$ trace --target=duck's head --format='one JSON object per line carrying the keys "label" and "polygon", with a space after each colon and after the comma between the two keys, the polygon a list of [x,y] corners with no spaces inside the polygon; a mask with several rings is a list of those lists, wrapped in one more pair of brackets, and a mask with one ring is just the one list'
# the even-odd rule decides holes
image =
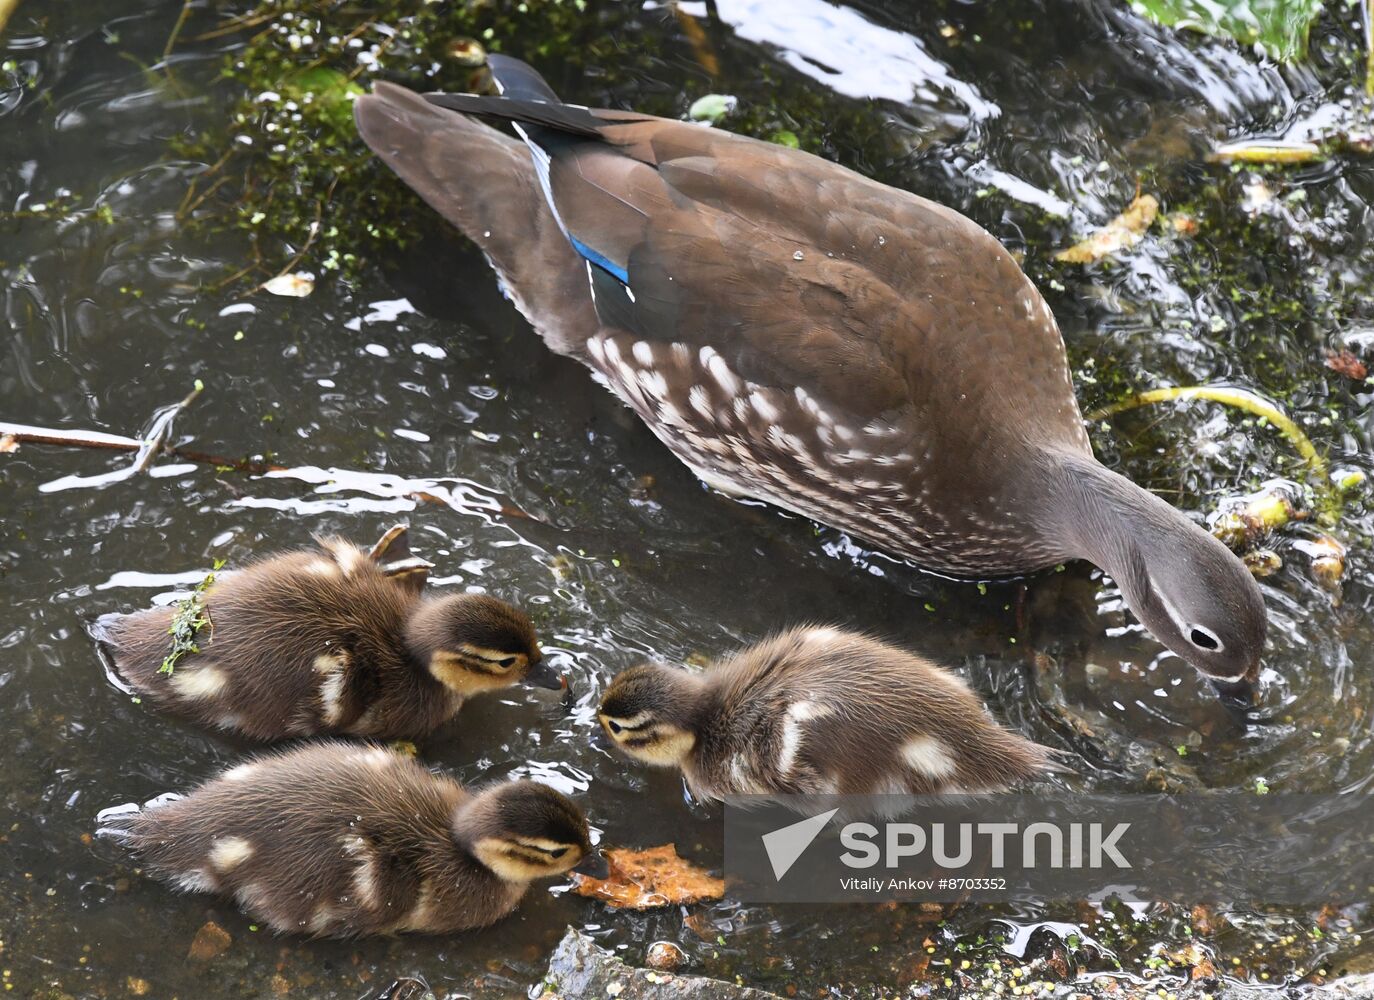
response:
{"label": "duck's head", "polygon": [[1077,459],[1065,465],[1067,472],[1060,507],[1064,535],[1071,551],[1095,562],[1115,579],[1128,606],[1154,637],[1197,669],[1226,698],[1246,702],[1251,699],[1266,636],[1267,622],[1262,596],[1250,572],[1228,548],[1194,522],[1156,496],[1091,460]]}
{"label": "duck's head", "polygon": [[486,595],[457,594],[424,601],[407,628],[407,641],[414,656],[428,667],[429,673],[456,694],[465,696],[522,682],[558,690],[563,687],[563,680],[545,661],[530,620],[522,611],[503,601]]}
{"label": "duck's head", "polygon": [[455,841],[505,882],[522,883],[541,878],[554,877],[572,870],[599,877],[606,876],[606,861],[591,843],[588,826],[582,811],[565,795],[547,786],[531,781],[509,781],[484,790],[456,809],[451,823]]}
{"label": "duck's head", "polygon": [[606,734],[617,747],[628,755],[651,765],[670,767],[680,766],[696,745],[695,720],[700,708],[703,686],[700,678],[685,671],[657,665],[640,665],[617,675],[601,701],[598,711],[598,718]]}
{"label": "duck's head", "polygon": [[1128,605],[1154,637],[1198,670],[1225,699],[1243,702],[1251,701],[1268,624],[1259,588],[1245,565],[1211,535],[1187,521],[1188,530],[1172,533],[1168,539],[1152,540],[1150,529],[1144,530],[1122,567],[1112,572]]}

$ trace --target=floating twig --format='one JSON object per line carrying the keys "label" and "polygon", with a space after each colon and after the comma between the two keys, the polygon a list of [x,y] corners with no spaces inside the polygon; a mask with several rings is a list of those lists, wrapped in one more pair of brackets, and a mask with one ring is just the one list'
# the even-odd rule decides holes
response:
{"label": "floating twig", "polygon": [[197,399],[204,389],[203,383],[197,379],[191,392],[180,402],[159,410],[154,417],[140,447],[131,471],[135,473],[145,471],[153,461],[164,449],[176,416]]}
{"label": "floating twig", "polygon": [[79,484],[94,485],[117,481],[147,470],[159,454],[167,454],[183,461],[214,466],[259,475],[281,470],[285,467],[241,458],[228,458],[192,449],[168,446],[167,441],[175,417],[195,400],[204,388],[198,380],[196,386],[182,401],[157,411],[145,437],[137,438],[98,431],[50,428],[0,421],[0,441],[8,442],[10,447],[4,450],[14,450],[19,444],[38,444],[68,447],[122,451],[137,453],[131,465],[112,474],[90,480],[80,480]]}
{"label": "floating twig", "polygon": [[[200,394],[200,386],[179,403],[159,411],[144,439],[97,431],[48,428],[0,421],[0,455],[14,451],[22,444],[40,444],[138,453],[131,465],[102,475],[86,477],[69,476],[41,486],[43,493],[71,487],[105,486],[148,470],[155,456],[162,454],[187,462],[237,471],[255,477],[289,479],[315,487],[316,494],[352,491],[377,497],[444,506],[461,513],[522,519],[542,523],[538,518],[502,500],[495,491],[479,483],[457,478],[407,478],[395,475],[310,466],[290,467],[247,458],[232,459],[189,448],[166,445],[173,419]],[[285,506],[278,501],[237,497],[237,502],[250,506]]]}

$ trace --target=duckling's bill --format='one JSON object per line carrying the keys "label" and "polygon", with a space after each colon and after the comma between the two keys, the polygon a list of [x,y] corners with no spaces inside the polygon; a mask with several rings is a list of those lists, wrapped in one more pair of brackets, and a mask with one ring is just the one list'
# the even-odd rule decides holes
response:
{"label": "duckling's bill", "polygon": [[565,692],[569,691],[569,683],[567,677],[558,670],[546,656],[530,666],[524,681],[529,685],[550,690]]}
{"label": "duckling's bill", "polygon": [[593,848],[577,865],[572,868],[571,872],[585,876],[601,879],[607,878],[610,873],[609,861],[599,848]]}

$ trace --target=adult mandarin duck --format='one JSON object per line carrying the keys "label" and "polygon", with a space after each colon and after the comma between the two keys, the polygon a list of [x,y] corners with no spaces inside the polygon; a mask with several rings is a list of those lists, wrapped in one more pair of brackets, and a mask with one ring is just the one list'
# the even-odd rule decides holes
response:
{"label": "adult mandarin duck", "polygon": [[[998,241],[965,216],[807,153],[698,125],[631,112],[564,105],[532,67],[510,57],[489,57],[501,96],[421,95],[382,82],[355,104],[362,138],[391,169],[485,252],[509,296],[552,349],[587,364],[704,483],[731,494],[756,497],[838,528],[934,571],[967,579],[1021,574],[1073,559],[1088,559],[1112,576],[1132,610],[1153,635],[1228,693],[1245,693],[1256,676],[1267,625],[1259,589],[1238,559],[1188,517],[1095,460],[1077,404],[1062,338],[1045,300]],[[477,119],[511,122],[523,143]]]}

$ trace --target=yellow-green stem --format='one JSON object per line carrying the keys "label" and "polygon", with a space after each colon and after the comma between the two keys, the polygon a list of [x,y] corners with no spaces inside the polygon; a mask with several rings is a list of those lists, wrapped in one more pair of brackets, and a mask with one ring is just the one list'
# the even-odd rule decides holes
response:
{"label": "yellow-green stem", "polygon": [[1090,421],[1100,420],[1128,410],[1155,403],[1183,399],[1203,399],[1235,407],[1267,420],[1288,438],[1305,462],[1310,474],[1311,484],[1319,499],[1322,520],[1333,523],[1340,513],[1341,499],[1339,492],[1332,487],[1326,462],[1300,427],[1272,403],[1257,394],[1245,389],[1221,386],[1189,386],[1149,390],[1097,410],[1087,415]]}

